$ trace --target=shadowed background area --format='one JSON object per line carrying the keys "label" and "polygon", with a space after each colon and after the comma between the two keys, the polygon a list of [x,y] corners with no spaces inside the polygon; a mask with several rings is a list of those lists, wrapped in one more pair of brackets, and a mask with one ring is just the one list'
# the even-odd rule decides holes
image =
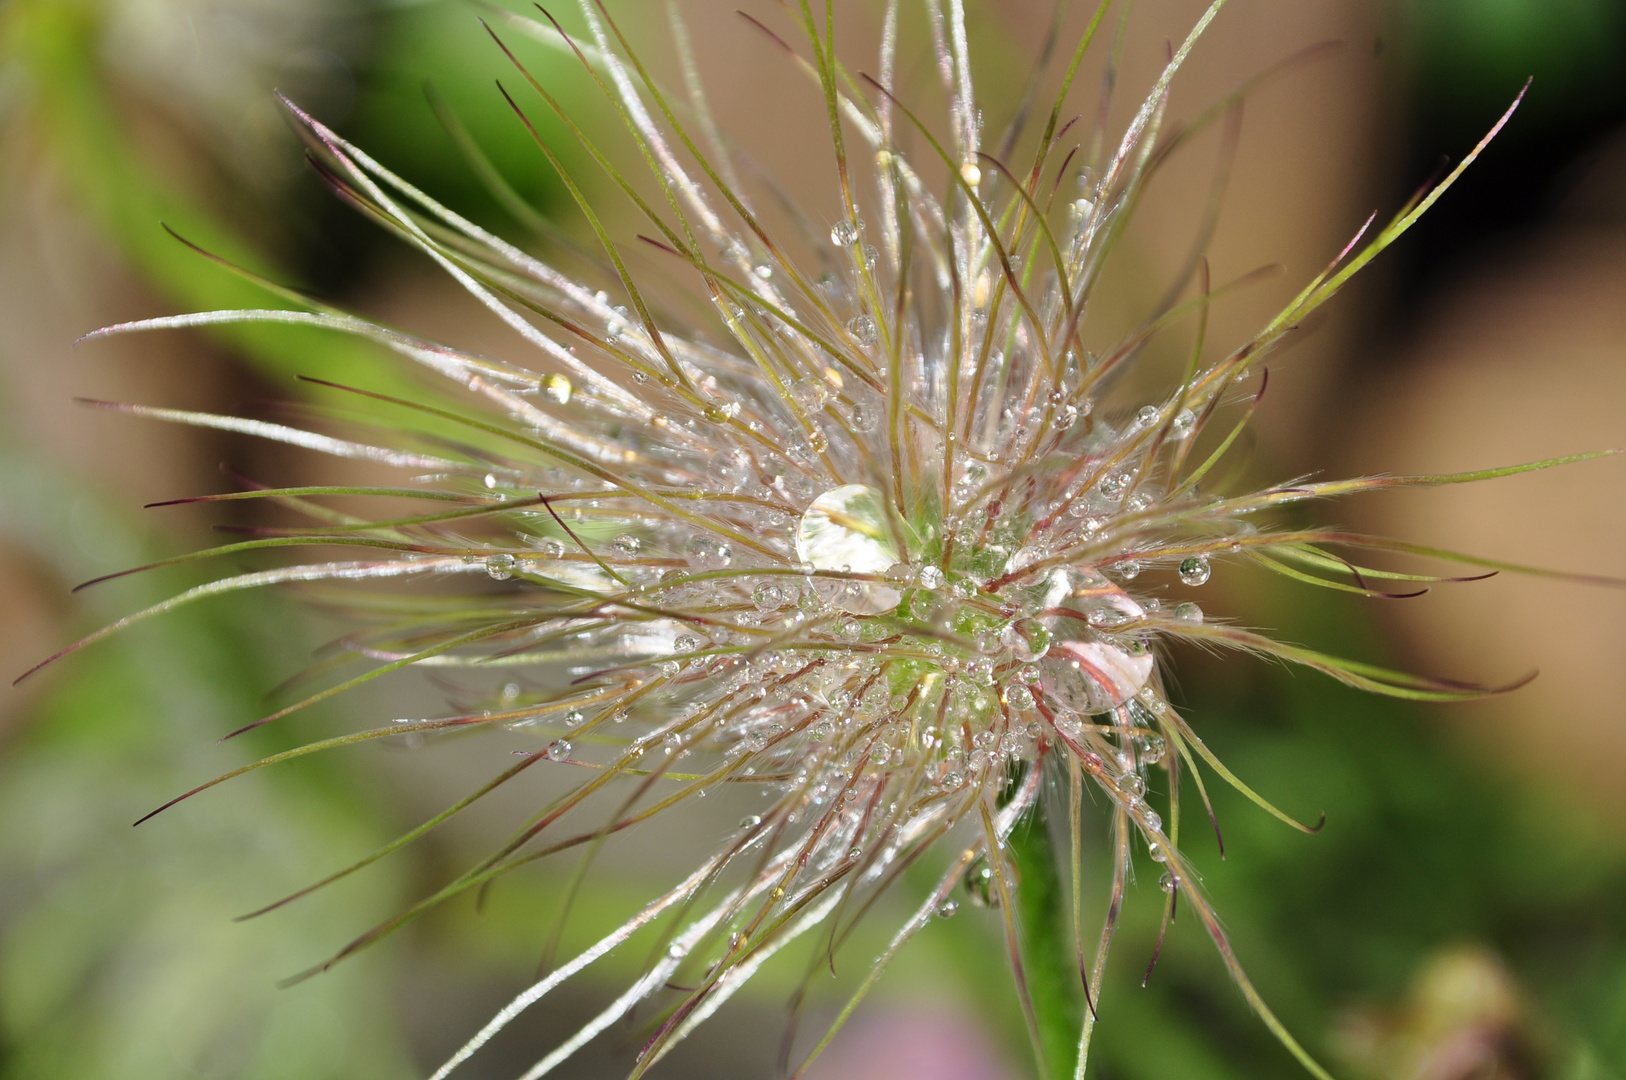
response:
{"label": "shadowed background area", "polygon": [[[253,524],[259,509],[139,508],[157,500],[315,476],[310,455],[74,405],[79,396],[281,419],[333,403],[296,377],[407,387],[381,353],[297,332],[168,333],[73,345],[81,333],[123,319],[266,302],[164,230],[385,322],[524,363],[523,344],[421,259],[339,203],[307,167],[272,93],[278,88],[440,200],[519,242],[545,251],[555,230],[585,235],[558,182],[492,85],[517,83],[470,3],[285,0],[12,0],[0,12],[0,665],[14,675],[81,634],[203,579],[199,570],[160,571],[69,595],[83,579],[218,542],[212,524]],[[424,1075],[532,977],[551,932],[568,864],[509,876],[476,908],[461,900],[333,971],[282,991],[276,985],[463,866],[558,786],[513,790],[332,889],[253,922],[236,917],[352,861],[442,808],[511,760],[515,734],[342,750],[247,776],[131,830],[129,822],[191,785],[282,748],[456,701],[458,686],[411,678],[224,744],[344,623],[290,594],[192,608],[100,644],[0,695],[0,1077],[395,1077]],[[1311,1051],[1351,1080],[1613,1080],[1626,1077],[1626,591],[1509,574],[1386,604],[1301,590],[1221,562],[1204,605],[1291,640],[1435,674],[1500,683],[1540,668],[1532,686],[1483,704],[1419,709],[1236,657],[1180,656],[1180,698],[1222,759],[1291,814],[1328,821],[1314,838],[1291,833],[1226,790],[1214,794],[1229,859],[1197,840],[1194,858],[1259,988]],[[1179,79],[1169,117],[1188,119],[1256,74],[1292,59],[1248,98],[1222,213],[1206,251],[1217,282],[1275,263],[1283,270],[1215,310],[1210,333],[1219,349],[1268,319],[1376,211],[1383,220],[1444,162],[1460,160],[1532,76],[1522,110],[1462,181],[1274,364],[1247,476],[1461,471],[1626,444],[1626,2],[1607,0],[1231,0]],[[994,1080],[1031,1074],[995,913],[967,906],[914,944],[811,1075],[835,1080]],[[1103,995],[1095,1076],[1195,1080],[1303,1075],[1249,1012],[1197,927],[1178,921],[1146,988],[1139,983],[1157,933],[1156,873],[1145,863]],[[1318,509],[1320,520],[1537,566],[1619,575],[1626,529],[1626,465],[1617,458],[1480,485],[1367,497]],[[816,221],[835,216],[834,170],[818,97],[774,45],[724,2],[680,5],[719,124]],[[1202,227],[1221,147],[1214,131],[1193,143],[1150,190],[1105,293],[1126,328],[1159,296]],[[751,807],[720,797],[611,846],[564,931],[564,946],[586,943],[705,851]],[[763,976],[656,1070],[675,1077],[777,1076],[796,963]],[[1053,18],[1047,2],[1002,0],[971,11],[984,98],[1014,103]],[[465,1075],[514,1077],[600,1009],[644,960],[632,954],[503,1036]],[[1124,43],[1118,125],[1204,6],[1187,0],[1139,0]],[[608,6],[675,83],[666,4],[624,0]],[[855,71],[872,66],[881,4],[837,3],[838,43]],[[613,1028],[559,1075],[622,1076],[646,1029]],[[587,125],[619,124],[582,91],[567,55],[523,52]],[[929,51],[905,43],[898,86],[930,94]],[[1105,41],[1093,50],[1070,113],[1093,109]],[[586,183],[592,170],[555,127],[542,129]],[[1063,18],[1063,54],[1094,7],[1076,2]],[[810,1005],[804,1033],[830,1020],[840,996]],[[1163,375],[1190,339],[1181,335],[1147,364]],[[639,265],[659,292],[675,274],[653,260]],[[619,238],[637,231],[618,208],[607,217]],[[746,6],[773,26],[783,14],[767,3]],[[880,951],[880,929],[845,964]],[[1105,874],[1104,829],[1088,839]]]}

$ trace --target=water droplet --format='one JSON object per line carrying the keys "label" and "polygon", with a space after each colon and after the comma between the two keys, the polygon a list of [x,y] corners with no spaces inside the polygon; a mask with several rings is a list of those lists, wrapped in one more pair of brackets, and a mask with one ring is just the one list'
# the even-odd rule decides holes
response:
{"label": "water droplet", "polygon": [[1147,844],[1148,854],[1152,861],[1165,864],[1168,860],[1168,852],[1160,842],[1156,841],[1152,841]]}
{"label": "water droplet", "polygon": [[866,347],[874,345],[877,339],[877,329],[875,321],[868,315],[858,315],[847,323],[847,330],[859,344]]}
{"label": "water droplet", "polygon": [[1128,510],[1136,513],[1143,512],[1151,508],[1155,502],[1154,496],[1146,491],[1139,491],[1129,497],[1125,505]]}
{"label": "water droplet", "polygon": [[694,636],[685,634],[676,638],[674,642],[674,651],[680,654],[685,654],[695,652],[699,647],[699,642]]}
{"label": "water droplet", "polygon": [[560,405],[568,403],[572,394],[572,385],[569,379],[561,374],[553,373],[544,376],[541,380],[541,389],[549,399]]}
{"label": "water droplet", "polygon": [[1145,686],[1151,675],[1155,660],[1148,650],[1137,655],[1115,643],[1106,641],[1061,641],[1054,644],[1040,665],[1046,699],[1074,713],[1093,714],[1106,711],[1122,704]]}
{"label": "water droplet", "polygon": [[741,404],[737,401],[728,401],[709,405],[703,411],[707,419],[715,423],[723,423],[737,417],[741,410]]}
{"label": "water droplet", "polygon": [[1000,632],[1000,642],[1011,650],[1013,656],[1018,662],[1026,663],[1039,660],[1050,650],[1052,633],[1040,620],[1033,618],[1018,618]]}
{"label": "water droplet", "polygon": [[979,184],[982,177],[982,172],[979,166],[973,161],[968,161],[961,165],[960,172],[961,176],[967,184],[974,188]]}
{"label": "water droplet", "polygon": [[1145,828],[1155,832],[1161,830],[1162,820],[1158,813],[1150,809],[1145,809],[1141,815]]}
{"label": "water droplet", "polygon": [[1176,606],[1173,612],[1174,619],[1179,622],[1195,625],[1203,622],[1203,612],[1198,604],[1187,601]]}
{"label": "water droplet", "polygon": [[515,556],[505,552],[488,555],[483,562],[487,573],[492,579],[500,581],[510,579],[518,562]]}
{"label": "water droplet", "polygon": [[559,559],[564,555],[565,547],[561,541],[553,538],[544,538],[538,545],[538,550],[547,559]]}
{"label": "water droplet", "polygon": [[568,740],[558,739],[548,744],[542,754],[547,760],[559,761],[567,760],[572,750],[572,745]]}
{"label": "water droplet", "polygon": [[830,398],[830,388],[823,380],[811,377],[805,377],[796,381],[791,388],[792,397],[805,409],[811,411],[822,409]]}
{"label": "water droplet", "polygon": [[1116,564],[1113,568],[1123,580],[1132,580],[1140,574],[1143,568],[1141,563],[1135,560],[1125,560]]}
{"label": "water droplet", "polygon": [[758,278],[765,281],[770,279],[773,275],[773,267],[767,263],[759,263],[753,267],[753,273]]}
{"label": "water droplet", "polygon": [[857,403],[852,406],[848,416],[848,422],[853,431],[859,433],[867,433],[876,429],[879,423],[880,410],[874,406],[861,403]]}
{"label": "water droplet", "polygon": [[1158,882],[1160,890],[1166,894],[1171,894],[1175,892],[1176,886],[1176,880],[1172,873],[1165,871],[1160,877]]}
{"label": "water droplet", "polygon": [[763,819],[760,815],[751,814],[745,817],[740,822],[739,827],[743,830],[747,830],[756,828],[762,823]]}
{"label": "water droplet", "polygon": [[[795,542],[798,559],[816,570],[837,571],[847,568],[854,573],[881,574],[898,561],[885,521],[883,496],[874,489],[863,485],[846,485],[828,490],[813,501],[799,521]],[[876,583],[853,583],[857,588],[843,591],[834,598],[835,606],[852,614],[871,615],[894,609],[902,598],[899,590]]]}
{"label": "water droplet", "polygon": [[1194,412],[1188,408],[1183,408],[1175,416],[1172,422],[1170,430],[1172,435],[1177,438],[1182,438],[1189,434],[1194,428],[1196,420]]}
{"label": "water droplet", "polygon": [[976,907],[999,907],[1000,898],[995,873],[984,857],[979,857],[968,869],[963,878],[963,884],[969,899]]}
{"label": "water droplet", "polygon": [[849,246],[857,242],[859,235],[859,225],[850,220],[844,219],[835,223],[831,228],[830,237],[832,244],[839,247]]}
{"label": "water droplet", "polygon": [[1129,773],[1122,778],[1119,784],[1120,788],[1128,795],[1133,798],[1144,796],[1146,789],[1146,782],[1139,774]]}
{"label": "water droplet", "polygon": [[733,553],[731,546],[725,542],[710,536],[701,535],[690,538],[685,545],[685,553],[701,568],[725,568],[732,563]]}
{"label": "water droplet", "polygon": [[641,547],[641,542],[637,537],[630,534],[622,534],[615,537],[612,542],[612,547],[620,554],[629,556],[636,555]]}
{"label": "water droplet", "polygon": [[1132,481],[1130,474],[1126,472],[1119,472],[1103,478],[1099,485],[1099,490],[1103,498],[1111,502],[1115,502],[1123,497]]}
{"label": "water droplet", "polygon": [[1166,753],[1166,743],[1162,736],[1153,734],[1145,736],[1140,740],[1139,748],[1141,761],[1146,764],[1155,764],[1162,760]]}
{"label": "water droplet", "polygon": [[940,919],[948,919],[953,917],[959,909],[959,903],[955,900],[951,898],[943,901],[935,910],[935,915]]}
{"label": "water droplet", "polygon": [[1159,419],[1161,412],[1156,406],[1148,405],[1140,408],[1136,414],[1134,426],[1136,430],[1143,430],[1152,426]]}
{"label": "water droplet", "polygon": [[497,485],[497,479],[495,475],[491,473],[487,473],[483,478],[483,484],[488,489],[494,489]]}
{"label": "water droplet", "polygon": [[765,583],[755,587],[752,593],[753,602],[758,609],[765,611],[778,609],[784,602],[784,592],[777,584]]}
{"label": "water droplet", "polygon": [[929,564],[920,568],[917,577],[918,584],[924,589],[935,590],[941,588],[944,582],[944,575],[942,570],[937,566]]}
{"label": "water droplet", "polygon": [[1181,581],[1188,586],[1200,586],[1206,583],[1211,575],[1211,566],[1208,557],[1201,555],[1193,555],[1183,560],[1179,565],[1178,574]]}
{"label": "water droplet", "polygon": [[738,447],[725,450],[712,456],[707,465],[707,476],[722,490],[730,493],[738,491],[750,481],[752,474],[752,463],[748,454]]}
{"label": "water droplet", "polygon": [[960,578],[953,583],[952,590],[955,596],[961,599],[971,599],[976,596],[978,589],[977,583],[969,578]]}

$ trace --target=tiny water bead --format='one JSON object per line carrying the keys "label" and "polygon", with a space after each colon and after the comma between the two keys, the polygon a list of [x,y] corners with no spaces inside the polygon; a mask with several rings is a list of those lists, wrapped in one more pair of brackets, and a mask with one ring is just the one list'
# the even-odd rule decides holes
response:
{"label": "tiny water bead", "polygon": [[929,564],[920,568],[917,579],[921,588],[932,590],[941,588],[945,579],[943,571],[937,566]]}
{"label": "tiny water bead", "polygon": [[1209,580],[1211,575],[1211,566],[1209,558],[1203,555],[1193,555],[1185,559],[1179,564],[1178,575],[1181,581],[1188,586],[1201,586]]}
{"label": "tiny water bead", "polygon": [[511,578],[517,565],[517,560],[514,555],[504,552],[499,552],[487,556],[484,560],[485,571],[492,579],[502,581]]}
{"label": "tiny water bead", "polygon": [[570,741],[563,739],[558,739],[548,744],[543,751],[543,758],[554,761],[563,761],[568,759],[572,749],[572,745]]}
{"label": "tiny water bead", "polygon": [[573,388],[569,379],[561,374],[551,373],[542,378],[540,384],[543,393],[556,404],[563,405],[568,403],[571,397]]}
{"label": "tiny water bead", "polygon": [[1021,714],[1035,707],[1035,701],[1032,693],[1025,685],[1015,684],[1006,688],[1002,697],[1010,709]]}
{"label": "tiny water bead", "polygon": [[1171,872],[1165,871],[1160,877],[1158,882],[1160,890],[1166,894],[1171,894],[1175,892],[1177,885],[1176,879]]}
{"label": "tiny water bead", "polygon": [[1178,622],[1193,625],[1197,625],[1203,622],[1204,617],[1201,607],[1196,603],[1188,601],[1176,606],[1173,612],[1174,619]]}
{"label": "tiny water bead", "polygon": [[880,411],[878,407],[862,403],[852,405],[847,417],[848,424],[855,433],[863,434],[874,431],[879,426],[880,416]]}
{"label": "tiny water bead", "polygon": [[702,569],[719,569],[728,567],[733,561],[733,548],[727,543],[709,536],[693,536],[684,546],[685,554]]}
{"label": "tiny water bead", "polygon": [[968,898],[975,906],[989,908],[998,907],[1000,903],[999,887],[994,870],[985,857],[979,857],[971,865],[964,874],[962,882]]}
{"label": "tiny water bead", "polygon": [[937,918],[946,920],[953,917],[959,910],[959,902],[951,898],[945,900],[939,904],[934,913]]}
{"label": "tiny water bead", "polygon": [[641,549],[641,542],[636,536],[629,534],[620,534],[613,539],[612,546],[620,555],[630,556],[636,555]]}
{"label": "tiny water bead", "polygon": [[1162,736],[1154,735],[1148,735],[1141,738],[1138,743],[1139,756],[1142,762],[1149,765],[1156,764],[1162,760],[1166,754],[1166,743]]}
{"label": "tiny water bead", "polygon": [[725,492],[732,493],[741,490],[752,479],[753,465],[751,457],[744,451],[736,447],[724,450],[712,456],[706,468],[708,478]]}
{"label": "tiny water bead", "polygon": [[1051,631],[1038,618],[1019,618],[1006,626],[1000,633],[1000,640],[1018,662],[1026,663],[1039,660],[1048,653],[1051,643]]}
{"label": "tiny water bead", "polygon": [[796,381],[791,388],[792,397],[806,410],[814,411],[822,409],[831,396],[831,389],[823,380],[811,377],[805,377]]}
{"label": "tiny water bead", "polygon": [[877,327],[874,319],[867,315],[858,315],[847,323],[847,330],[860,345],[868,347],[875,344],[877,337]]}
{"label": "tiny water bead", "polygon": [[830,233],[830,239],[832,244],[838,247],[846,247],[855,244],[859,237],[859,226],[851,220],[843,219],[836,222],[832,227]]}
{"label": "tiny water bead", "polygon": [[1125,472],[1118,472],[1103,478],[1099,485],[1100,495],[1109,502],[1115,502],[1121,499],[1127,490],[1133,479],[1131,475]]}

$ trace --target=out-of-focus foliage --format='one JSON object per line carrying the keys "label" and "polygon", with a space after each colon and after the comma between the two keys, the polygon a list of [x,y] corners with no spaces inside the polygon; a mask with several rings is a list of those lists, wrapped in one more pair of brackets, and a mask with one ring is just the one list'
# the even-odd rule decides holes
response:
{"label": "out-of-focus foliage", "polygon": [[1527,79],[1534,79],[1535,91],[1529,96],[1529,108],[1542,122],[1557,113],[1589,110],[1589,105],[1605,105],[1626,91],[1626,73],[1620,66],[1621,48],[1626,42],[1626,7],[1617,0],[1408,0],[1395,8],[1421,80],[1414,94],[1428,110],[1453,112],[1471,126],[1486,109],[1492,109]]}
{"label": "out-of-focus foliage", "polygon": [[[141,1078],[171,1075],[388,1078],[409,1075],[396,1031],[388,960],[357,966],[298,994],[277,993],[267,974],[291,968],[314,941],[335,936],[335,923],[385,912],[401,893],[400,872],[392,868],[279,919],[243,926],[230,921],[295,880],[318,875],[381,832],[362,777],[325,763],[251,781],[203,812],[176,816],[159,827],[131,831],[130,822],[203,774],[219,772],[277,748],[275,735],[240,746],[216,744],[222,720],[252,714],[259,687],[297,657],[275,644],[290,613],[279,604],[185,615],[107,649],[93,662],[77,666],[6,747],[0,775],[3,932],[0,936],[0,1076]],[[150,549],[125,512],[91,487],[7,446],[0,450],[0,538],[62,584],[139,559]],[[164,591],[155,581],[118,589],[82,605],[79,617],[94,623]]]}

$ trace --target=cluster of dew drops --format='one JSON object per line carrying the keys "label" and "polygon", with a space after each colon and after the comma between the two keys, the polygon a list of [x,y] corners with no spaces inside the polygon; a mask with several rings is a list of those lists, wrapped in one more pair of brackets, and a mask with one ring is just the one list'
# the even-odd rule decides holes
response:
{"label": "cluster of dew drops", "polygon": [[[606,507],[607,516],[624,524],[597,556],[618,570],[640,598],[674,611],[705,612],[705,623],[638,624],[636,645],[617,627],[579,634],[584,647],[621,636],[621,650],[655,655],[615,693],[543,718],[568,730],[542,751],[549,760],[570,761],[577,729],[603,741],[631,717],[639,734],[618,740],[634,759],[651,750],[668,757],[735,761],[741,778],[761,777],[763,794],[799,800],[787,818],[834,803],[853,827],[831,829],[822,849],[861,850],[865,803],[903,809],[904,818],[961,812],[974,791],[999,784],[1055,747],[1071,750],[1102,788],[1129,811],[1158,859],[1161,819],[1145,802],[1146,770],[1167,754],[1156,713],[1169,708],[1157,688],[1152,638],[1159,631],[1203,622],[1198,604],[1132,596],[1124,587],[1146,568],[1120,551],[1098,565],[1057,565],[1035,575],[1012,571],[1050,551],[1018,533],[1039,512],[1064,519],[1051,544],[1110,531],[1115,515],[1140,514],[1155,506],[1157,491],[1136,485],[1132,460],[1083,491],[1076,486],[1053,492],[1026,516],[1001,518],[997,504],[964,513],[990,487],[1000,454],[957,451],[952,499],[960,516],[941,525],[963,542],[955,561],[914,562],[895,545],[879,491],[865,484],[838,484],[815,495],[805,471],[783,468],[715,443],[703,469],[716,490],[778,495],[776,504],[733,513],[785,557],[758,572],[723,539],[673,522]],[[1113,442],[1162,424],[1175,440],[1193,434],[1193,410],[1145,405],[1116,431],[1089,403],[1057,394],[1053,417],[1063,429],[1086,422],[1093,433],[1084,451],[1105,457]],[[534,561],[582,560],[564,540],[538,532],[525,552],[499,551],[483,557],[489,577],[504,582]],[[800,379],[787,388],[800,407],[815,414],[830,402],[831,389],[818,379]],[[996,901],[992,871],[983,859],[966,876],[966,894],[980,904]],[[862,435],[875,430],[881,410],[871,401],[849,404],[846,427]],[[1212,573],[1207,555],[1179,560],[1177,577],[1184,586],[1202,586]],[[537,389],[557,406],[570,402],[574,388],[563,375],[548,375]],[[831,228],[830,242],[843,250],[860,244],[859,227],[844,219]],[[859,313],[845,328],[863,346],[876,341],[874,321]],[[1020,451],[1037,435],[1019,426],[1008,443]],[[526,696],[517,682],[500,693],[506,708]],[[587,500],[564,512],[579,522],[599,504]],[[557,483],[590,490],[590,483],[555,469]],[[1085,229],[1089,210],[1074,208],[1079,230]],[[487,488],[504,488],[508,480],[488,474]],[[762,828],[762,815],[750,815],[741,827]],[[572,675],[593,675],[593,664],[577,664]],[[799,516],[779,508],[781,503],[806,506]]]}

